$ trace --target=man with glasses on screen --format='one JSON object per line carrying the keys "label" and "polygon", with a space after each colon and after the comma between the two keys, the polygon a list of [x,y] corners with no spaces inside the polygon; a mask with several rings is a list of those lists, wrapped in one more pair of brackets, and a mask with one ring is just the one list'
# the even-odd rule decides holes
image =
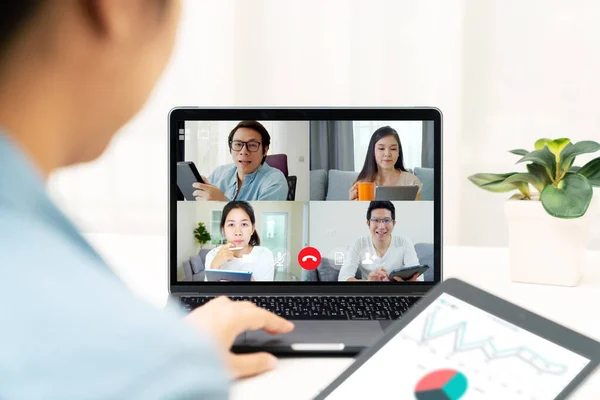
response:
{"label": "man with glasses on screen", "polygon": [[[395,215],[395,206],[389,201],[371,201],[367,211],[366,219],[371,235],[359,238],[347,251],[338,277],[338,281],[389,281],[389,272],[399,268],[419,265],[420,263],[413,244],[409,239],[391,235],[396,224]],[[422,281],[424,276],[416,273],[407,281]],[[360,279],[355,278],[358,269],[360,273]],[[394,277],[398,282],[403,280],[398,277]]]}
{"label": "man with glasses on screen", "polygon": [[279,170],[268,165],[265,161],[270,144],[270,135],[263,125],[256,121],[242,121],[233,128],[228,138],[228,145],[232,158],[233,164],[224,165],[217,168],[207,180],[203,175],[203,180],[208,183],[194,183],[193,187],[197,189],[192,193],[197,200],[213,200],[220,201],[241,200],[246,201],[265,200],[286,201],[288,193],[288,185],[284,174]]}

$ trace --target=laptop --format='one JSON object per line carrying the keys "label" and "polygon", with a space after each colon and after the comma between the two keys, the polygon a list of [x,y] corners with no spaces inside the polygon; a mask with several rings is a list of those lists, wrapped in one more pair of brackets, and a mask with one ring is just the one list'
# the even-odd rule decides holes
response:
{"label": "laptop", "polygon": [[418,192],[419,187],[416,185],[409,185],[405,186],[377,186],[375,193],[375,200],[399,200],[410,201],[415,200]]}
{"label": "laptop", "polygon": [[[264,351],[279,355],[355,355],[377,341],[388,327],[442,280],[442,113],[435,108],[224,108],[178,107],[169,112],[169,300],[188,312],[218,296],[227,296],[234,300],[248,300],[294,322],[295,330],[287,335],[272,336],[262,331],[247,332],[237,337],[232,350],[238,353]],[[349,201],[349,190],[360,174],[371,177],[378,169],[395,168],[399,161],[404,169],[428,172],[423,176],[417,176],[423,184],[423,195],[420,201]],[[200,175],[208,180],[212,194],[205,190],[192,190],[193,201],[188,200],[177,185],[177,164],[192,161]],[[399,267],[418,264],[430,265],[429,271],[406,281],[390,281],[385,273]],[[251,281],[205,279],[207,271],[224,269],[252,272]],[[215,193],[221,194],[228,201],[210,200]]]}

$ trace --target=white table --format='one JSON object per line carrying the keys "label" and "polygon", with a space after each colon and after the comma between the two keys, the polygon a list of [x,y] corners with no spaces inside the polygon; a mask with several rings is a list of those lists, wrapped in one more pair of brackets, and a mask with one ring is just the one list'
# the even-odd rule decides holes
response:
{"label": "white table", "polygon": [[[446,247],[444,251],[444,278],[457,277],[590,337],[600,341],[600,319],[596,310],[600,305],[600,252],[589,252],[589,259],[585,274],[579,286],[571,288],[514,283],[509,280],[508,269],[508,253],[507,248]],[[101,252],[114,267],[116,271],[137,294],[158,305],[164,305],[167,296],[166,237],[125,237],[110,235],[93,235],[88,236]],[[239,381],[232,388],[232,399],[311,399],[352,363],[353,358],[298,358],[294,359],[282,359],[276,369],[260,376]],[[571,398],[576,399],[596,399],[600,391],[600,371],[596,371]]]}

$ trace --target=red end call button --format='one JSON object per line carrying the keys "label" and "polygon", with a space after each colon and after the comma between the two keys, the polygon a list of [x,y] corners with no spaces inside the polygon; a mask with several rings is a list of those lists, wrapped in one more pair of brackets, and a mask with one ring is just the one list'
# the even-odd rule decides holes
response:
{"label": "red end call button", "polygon": [[313,270],[317,268],[320,264],[321,260],[321,255],[319,251],[315,248],[311,247],[305,247],[299,252],[298,257],[298,262],[301,267],[306,270]]}

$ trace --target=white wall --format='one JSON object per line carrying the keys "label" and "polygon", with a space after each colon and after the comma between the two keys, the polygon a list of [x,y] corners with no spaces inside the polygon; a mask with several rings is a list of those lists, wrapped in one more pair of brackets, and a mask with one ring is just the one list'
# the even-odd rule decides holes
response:
{"label": "white wall", "polygon": [[456,190],[463,178],[458,168],[460,145],[457,139],[461,130],[463,18],[465,1],[429,0],[328,0],[255,0],[235,2],[235,63],[241,67],[235,69],[235,104],[247,104],[329,106],[407,106],[422,105],[439,107],[444,115],[444,205],[444,241],[448,244],[458,244],[460,193]]}
{"label": "white wall", "polygon": [[[439,107],[443,111],[444,243],[450,244],[506,246],[507,230],[502,206],[507,195],[487,193],[467,182],[467,175],[484,171],[511,171],[516,158],[505,151],[530,145],[539,137],[565,137],[600,140],[600,114],[597,110],[597,95],[600,91],[600,24],[600,6],[596,0],[467,1],[461,0],[329,0],[222,0],[215,2],[184,0],[180,33],[173,59],[148,105],[115,139],[106,154],[97,162],[56,173],[48,183],[51,191],[86,231],[167,235],[166,121],[168,110],[177,105],[345,106],[379,106],[426,105]],[[600,249],[600,228],[596,228],[591,247]]]}
{"label": "white wall", "polygon": [[[460,211],[460,244],[503,246],[508,244],[508,230],[502,204],[511,194],[493,194],[477,188],[465,178],[476,172],[500,172],[525,171],[524,165],[513,165],[519,157],[506,152],[511,149],[520,148],[532,149],[534,141],[542,137],[568,137],[574,140],[600,140],[600,115],[598,108],[600,57],[600,8],[597,1],[531,1],[505,0],[467,2],[465,21],[463,129],[460,138],[460,181],[455,190],[461,194],[460,209],[445,208],[446,213]],[[600,249],[600,226],[597,226],[590,247]],[[591,159],[582,155],[581,160]]]}
{"label": "white wall", "polygon": [[[366,222],[366,214],[369,202],[345,201],[311,201],[310,205],[309,218],[310,222],[309,229],[309,239],[310,245],[319,249],[323,257],[334,258],[336,251],[343,251],[361,236],[369,236],[370,232]],[[412,202],[394,201],[397,223],[392,234],[407,237],[415,243],[425,242],[433,243],[434,233],[433,212],[434,214],[433,202],[427,201],[418,201]]]}
{"label": "white wall", "polygon": [[309,190],[309,121],[261,121],[265,126],[271,135],[271,148],[268,154],[287,154],[289,174],[297,176],[297,183],[295,201],[307,201],[310,199]]}

